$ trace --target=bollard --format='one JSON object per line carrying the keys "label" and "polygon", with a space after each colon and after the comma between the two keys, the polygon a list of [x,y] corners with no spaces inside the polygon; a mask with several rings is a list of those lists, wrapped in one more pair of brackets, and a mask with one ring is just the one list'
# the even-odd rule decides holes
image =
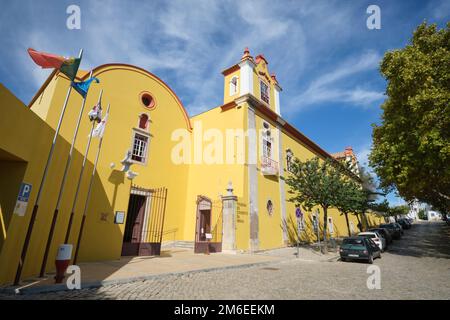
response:
{"label": "bollard", "polygon": [[72,249],[72,245],[70,244],[64,244],[59,246],[58,251],[58,252],[55,263],[56,268],[55,283],[62,283],[63,280],[65,276],[65,273],[70,263],[71,259]]}

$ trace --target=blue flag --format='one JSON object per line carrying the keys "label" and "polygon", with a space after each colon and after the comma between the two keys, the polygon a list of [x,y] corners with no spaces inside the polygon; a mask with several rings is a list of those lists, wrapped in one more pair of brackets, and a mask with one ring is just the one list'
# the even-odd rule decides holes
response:
{"label": "blue flag", "polygon": [[93,77],[83,82],[72,82],[72,87],[85,99],[89,89],[89,88],[92,82],[94,81],[97,83],[101,82],[97,78]]}

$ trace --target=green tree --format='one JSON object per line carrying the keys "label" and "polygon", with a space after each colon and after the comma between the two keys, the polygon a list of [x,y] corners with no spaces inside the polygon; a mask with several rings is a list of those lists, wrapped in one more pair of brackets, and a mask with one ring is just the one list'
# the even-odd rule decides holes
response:
{"label": "green tree", "polygon": [[335,206],[338,201],[339,191],[342,186],[342,173],[337,167],[339,166],[334,160],[328,159],[322,161],[317,157],[304,162],[294,159],[291,169],[291,174],[285,179],[287,184],[290,188],[289,193],[293,196],[288,200],[309,211],[316,206],[320,206],[323,211],[323,231],[324,247],[326,251],[327,239],[327,225],[328,209]]}
{"label": "green tree", "polygon": [[390,207],[388,202],[385,198],[382,202],[377,203],[373,203],[371,206],[371,210],[378,213],[379,214],[383,215],[385,218],[389,216],[390,211]]}
{"label": "green tree", "polygon": [[348,233],[350,235],[352,234],[349,223],[348,215],[351,213],[356,213],[360,203],[361,199],[361,185],[353,179],[346,179],[344,178],[338,191],[338,195],[336,200],[335,207],[342,213],[340,214],[345,216]]}
{"label": "green tree", "polygon": [[409,213],[409,206],[405,205],[397,205],[399,206],[390,207],[389,210],[389,216],[395,217],[396,222],[398,217],[403,216]]}
{"label": "green tree", "polygon": [[387,81],[386,99],[382,106],[383,113],[380,125],[373,125],[373,147],[368,160],[379,178],[382,186],[386,191],[394,187],[405,200],[417,199],[432,205],[444,213],[450,209],[450,152],[450,22],[445,29],[438,30],[435,24],[428,25],[425,21],[416,29],[410,42],[405,48],[387,52],[381,63],[381,73]]}
{"label": "green tree", "polygon": [[428,217],[426,213],[425,209],[420,209],[418,213],[418,218],[422,220],[428,220]]}

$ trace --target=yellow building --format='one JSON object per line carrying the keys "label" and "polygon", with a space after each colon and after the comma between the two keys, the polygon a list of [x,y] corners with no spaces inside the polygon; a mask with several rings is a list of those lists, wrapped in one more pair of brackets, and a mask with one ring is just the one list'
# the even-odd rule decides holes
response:
{"label": "yellow building", "polygon": [[[224,104],[190,118],[174,91],[154,74],[135,66],[120,64],[108,64],[93,68],[93,75],[101,82],[91,86],[86,102],[89,107],[95,106],[101,89],[103,106],[111,105],[97,169],[94,174],[93,190],[87,209],[85,229],[80,245],[79,261],[113,260],[125,255],[158,255],[161,245],[188,246],[197,252],[230,250],[237,251],[253,251],[282,247],[296,241],[297,222],[295,205],[288,201],[288,189],[282,178],[288,174],[290,160],[294,157],[304,160],[316,156],[323,159],[331,156],[282,118],[280,100],[281,88],[275,76],[268,73],[268,61],[260,54],[254,59],[246,48],[240,62],[224,71]],[[62,73],[53,72],[27,107],[4,87],[0,87],[0,284],[13,282],[30,222],[32,209],[69,83]],[[39,272],[67,157],[82,100],[78,94],[71,93],[43,192],[24,263],[22,278],[36,276]],[[57,247],[64,242],[78,179],[91,127],[87,117],[90,108],[85,109],[64,191],[46,266],[47,273],[53,270]],[[75,210],[68,243],[76,245],[99,139],[93,138]],[[316,209],[311,212],[303,212],[301,240],[310,242],[317,240],[311,225],[315,219],[322,219],[323,213]],[[345,220],[336,209],[329,212],[330,236],[337,237],[348,236]],[[23,215],[15,213],[16,200],[22,183],[31,185],[29,203]],[[86,80],[90,73],[79,71],[77,80]],[[357,219],[351,214],[351,224],[357,233]],[[370,216],[370,223],[379,224],[379,218]]]}

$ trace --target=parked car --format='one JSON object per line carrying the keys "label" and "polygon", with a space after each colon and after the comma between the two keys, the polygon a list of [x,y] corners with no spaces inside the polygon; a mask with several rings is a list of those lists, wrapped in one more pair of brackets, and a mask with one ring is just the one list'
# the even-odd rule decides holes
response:
{"label": "parked car", "polygon": [[401,237],[401,231],[399,227],[395,224],[393,223],[390,223],[386,224],[382,224],[378,227],[386,229],[391,233],[393,239],[400,239]]}
{"label": "parked car", "polygon": [[385,250],[386,246],[386,241],[379,233],[375,232],[362,232],[357,235],[359,236],[371,239],[380,249],[382,253]]}
{"label": "parked car", "polygon": [[401,235],[404,235],[404,230],[402,226],[402,225],[397,222],[393,224],[396,225],[400,230]]}
{"label": "parked car", "polygon": [[381,251],[379,247],[370,239],[365,237],[350,237],[344,238],[340,248],[340,256],[342,261],[353,260],[362,260],[366,261],[372,265],[374,258],[378,257],[381,258]]}
{"label": "parked car", "polygon": [[398,223],[402,226],[403,229],[410,229],[411,227],[411,226],[410,222],[406,219],[398,219]]}
{"label": "parked car", "polygon": [[388,229],[380,228],[372,228],[367,231],[376,232],[378,232],[386,241],[386,249],[393,241],[391,233]]}

